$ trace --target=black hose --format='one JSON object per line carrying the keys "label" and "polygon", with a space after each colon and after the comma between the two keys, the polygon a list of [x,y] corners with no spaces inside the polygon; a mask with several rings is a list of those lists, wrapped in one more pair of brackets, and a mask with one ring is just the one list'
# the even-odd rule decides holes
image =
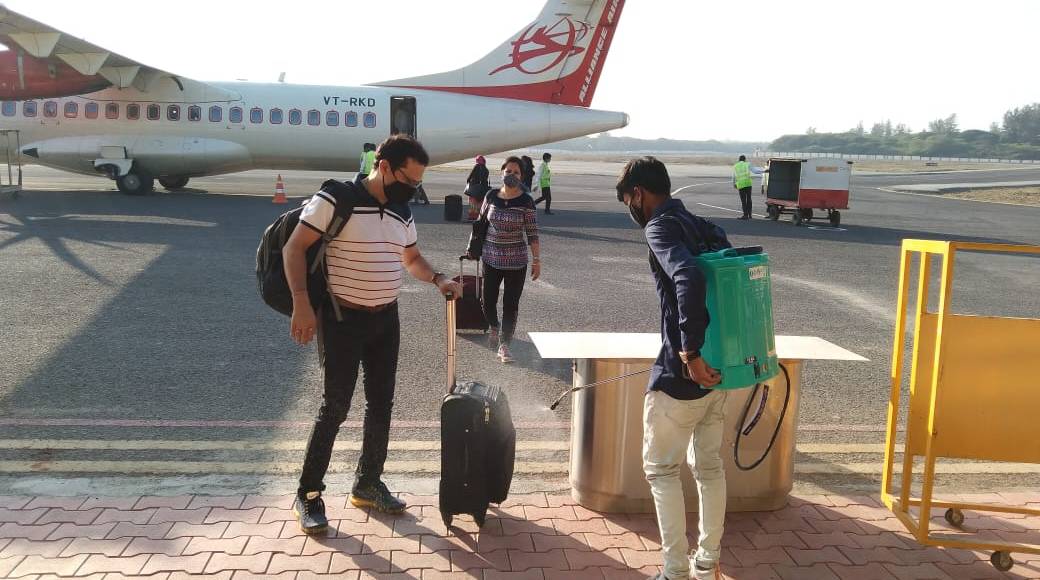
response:
{"label": "black hose", "polygon": [[[786,382],[786,396],[780,414],[777,421],[777,425],[768,445],[763,453],[755,462],[748,466],[741,463],[739,454],[740,442],[742,438],[750,434],[760,419],[765,409],[765,399],[768,398],[769,386],[761,383],[756,384],[745,406],[738,424],[736,437],[734,445],[734,461],[736,466],[743,471],[753,470],[763,462],[771,451],[780,433],[789,404],[791,396],[791,384],[788,369],[780,362],[779,367],[783,372]],[[764,387],[764,400],[751,424],[747,428],[743,427],[760,387]]]}

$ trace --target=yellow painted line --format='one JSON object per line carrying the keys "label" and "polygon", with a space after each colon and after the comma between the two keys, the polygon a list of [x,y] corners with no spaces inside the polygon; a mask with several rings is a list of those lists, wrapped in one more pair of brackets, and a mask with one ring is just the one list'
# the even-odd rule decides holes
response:
{"label": "yellow painted line", "polygon": [[[67,439],[0,439],[0,450],[85,450],[108,451],[293,451],[306,449],[307,442],[302,440],[278,441],[246,440],[89,440]],[[884,453],[884,443],[872,444],[800,444],[796,446],[797,452],[805,454]],[[517,451],[568,451],[571,447],[569,441],[535,440],[517,442]],[[431,440],[390,441],[389,449],[395,451],[432,451],[441,449],[439,441]],[[359,451],[362,442],[354,440],[336,441],[336,450]],[[904,447],[897,444],[896,453],[902,453]]]}
{"label": "yellow painted line", "polygon": [[[935,473],[943,475],[1019,475],[1040,474],[1040,464],[984,463],[948,463],[936,465]],[[842,474],[856,474],[877,475],[881,474],[883,467],[882,461],[875,463],[818,463],[796,463],[795,468],[795,473],[804,475],[819,474],[837,475]],[[894,467],[894,473],[902,473],[902,463],[897,463]],[[918,474],[923,472],[920,467],[914,471]]]}
{"label": "yellow painted line", "polygon": [[[96,473],[128,475],[187,474],[225,475],[230,474],[280,474],[285,475],[298,474],[301,467],[299,462],[230,462],[208,461],[0,461],[0,473]],[[404,474],[440,474],[440,461],[388,461],[385,465],[385,472]],[[569,472],[569,462],[524,462],[515,462],[514,472],[518,474],[561,474]],[[339,468],[334,464],[329,471],[345,473],[354,471],[354,465]]]}
{"label": "yellow painted line", "polygon": [[[64,439],[45,440],[31,439],[0,439],[0,450],[83,450],[106,451],[292,451],[306,449],[307,441],[269,441],[223,440],[194,441],[190,440],[86,440]],[[571,445],[566,441],[517,441],[517,451],[568,451]],[[424,440],[390,441],[389,449],[393,451],[433,451],[441,449],[439,441]],[[335,450],[356,451],[361,449],[361,441],[336,441]]]}
{"label": "yellow painted line", "polygon": [[[117,473],[123,475],[180,474],[297,474],[301,466],[296,462],[233,462],[211,461],[83,461],[65,460],[45,461],[0,461],[0,473]],[[946,475],[1013,475],[1040,474],[1040,464],[986,463],[961,463],[936,465],[936,473]],[[870,463],[799,463],[795,465],[795,473],[803,475],[840,475],[844,474],[881,475],[882,462]],[[387,472],[403,474],[440,474],[440,461],[387,461],[386,468]],[[520,461],[515,463],[515,473],[520,474],[563,474],[569,472],[569,462],[528,462]],[[353,470],[353,466],[345,466],[340,470],[334,464],[332,471],[347,472]],[[902,465],[896,464],[895,473],[901,473]]]}

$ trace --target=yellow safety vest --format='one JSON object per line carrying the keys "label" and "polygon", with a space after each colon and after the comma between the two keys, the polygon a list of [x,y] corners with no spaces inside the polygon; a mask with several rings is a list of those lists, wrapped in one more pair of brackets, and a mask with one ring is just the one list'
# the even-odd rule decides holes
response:
{"label": "yellow safety vest", "polygon": [[544,168],[540,179],[539,186],[542,189],[550,187],[551,183],[551,170],[549,164],[543,162]]}
{"label": "yellow safety vest", "polygon": [[369,151],[364,153],[364,160],[360,170],[360,172],[366,174],[370,174],[374,168],[376,157],[375,151]]}
{"label": "yellow safety vest", "polygon": [[736,189],[741,189],[754,186],[753,184],[749,162],[744,161],[738,161],[733,167],[733,176]]}

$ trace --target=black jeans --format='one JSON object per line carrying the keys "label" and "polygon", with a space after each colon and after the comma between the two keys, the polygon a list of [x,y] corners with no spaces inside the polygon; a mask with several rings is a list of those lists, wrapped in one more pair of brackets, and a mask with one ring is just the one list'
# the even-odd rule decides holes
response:
{"label": "black jeans", "polygon": [[527,267],[516,270],[502,270],[494,268],[485,262],[483,266],[484,271],[483,290],[483,308],[486,319],[490,326],[496,328],[500,327],[497,312],[497,305],[500,286],[504,283],[505,288],[503,300],[503,320],[500,337],[502,343],[508,345],[512,340],[518,317],[519,303],[525,282]]}
{"label": "black jeans", "polygon": [[545,207],[546,211],[550,211],[551,205],[551,187],[543,187],[541,189],[542,195],[534,202],[535,206],[545,200]]}
{"label": "black jeans", "polygon": [[752,213],[752,187],[747,187],[739,189],[739,194],[741,202],[743,214],[744,217],[751,217]]}
{"label": "black jeans", "polygon": [[308,444],[300,482],[300,492],[325,490],[323,480],[330,462],[334,443],[341,423],[346,419],[355,389],[360,364],[364,371],[365,406],[362,450],[357,469],[357,484],[375,483],[381,477],[386,459],[400,343],[399,307],[395,304],[380,312],[368,312],[341,308],[343,321],[338,323],[330,305],[323,309],[318,329],[319,360],[323,370],[324,388],[323,401]]}

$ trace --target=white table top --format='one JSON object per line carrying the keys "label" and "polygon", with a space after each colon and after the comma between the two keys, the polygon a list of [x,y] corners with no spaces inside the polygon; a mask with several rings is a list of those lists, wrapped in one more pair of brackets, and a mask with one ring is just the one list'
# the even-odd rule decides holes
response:
{"label": "white table top", "polygon": [[[528,333],[542,357],[548,359],[656,359],[661,347],[661,336],[656,333],[593,333],[571,332],[532,332]],[[868,359],[818,337],[776,335],[777,357],[783,360],[835,360],[864,361]]]}

